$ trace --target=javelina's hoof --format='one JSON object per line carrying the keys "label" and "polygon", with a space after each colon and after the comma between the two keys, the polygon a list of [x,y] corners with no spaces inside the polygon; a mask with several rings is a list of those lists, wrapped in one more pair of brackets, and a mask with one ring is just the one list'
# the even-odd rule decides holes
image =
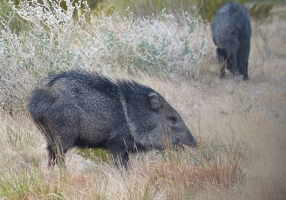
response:
{"label": "javelina's hoof", "polygon": [[240,80],[240,76],[238,72],[234,72],[236,73],[233,73],[233,78],[235,82],[239,82]]}
{"label": "javelina's hoof", "polygon": [[249,79],[249,77],[243,77],[243,81],[248,81]]}
{"label": "javelina's hoof", "polygon": [[220,73],[220,79],[224,78],[226,76],[226,72],[224,71]]}

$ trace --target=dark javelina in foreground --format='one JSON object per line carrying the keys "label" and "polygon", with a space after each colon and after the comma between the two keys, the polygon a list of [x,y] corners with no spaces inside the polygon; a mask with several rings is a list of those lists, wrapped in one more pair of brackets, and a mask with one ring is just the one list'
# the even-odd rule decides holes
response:
{"label": "dark javelina in foreground", "polygon": [[60,73],[50,77],[34,90],[28,105],[28,109],[34,121],[42,130],[46,138],[48,144],[47,148],[49,156],[49,166],[53,165],[59,161],[64,161],[64,156],[67,151],[74,146],[94,148],[106,148],[110,152],[117,163],[127,164],[129,152],[143,151],[150,149],[164,149],[167,144],[171,146],[180,146],[185,145],[192,146],[196,146],[196,141],[178,113],[161,95],[152,89],[134,82],[118,80],[114,82],[97,74],[92,74],[80,71],[72,71],[68,72]]}
{"label": "dark javelina in foreground", "polygon": [[251,27],[250,18],[248,14],[247,9],[243,6],[236,3],[231,2],[223,5],[216,13],[213,20],[212,25],[212,30],[214,43],[217,45],[217,50],[218,58],[219,62],[226,61],[224,65],[221,70],[221,77],[225,77],[225,66],[233,73],[233,77],[236,78],[242,73],[244,80],[248,80],[248,62],[250,50]]}

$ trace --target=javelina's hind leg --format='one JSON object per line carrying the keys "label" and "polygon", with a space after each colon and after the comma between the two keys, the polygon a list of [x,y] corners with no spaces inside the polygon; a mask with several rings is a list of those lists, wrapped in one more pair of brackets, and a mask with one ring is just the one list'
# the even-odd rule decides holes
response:
{"label": "javelina's hind leg", "polygon": [[245,81],[249,80],[248,73],[248,62],[245,66],[243,74],[243,80]]}
{"label": "javelina's hind leg", "polygon": [[224,78],[226,74],[225,69],[225,65],[223,65],[220,71],[220,78]]}
{"label": "javelina's hind leg", "polygon": [[62,164],[60,165],[65,166],[64,155],[64,153],[60,150],[55,147],[53,147],[50,145],[47,146],[49,161],[48,160],[48,164],[49,168],[53,168],[55,165],[56,164]]}
{"label": "javelina's hind leg", "polygon": [[47,147],[48,155],[48,164],[49,168],[54,167],[56,163],[56,156],[55,152],[54,152],[52,147],[50,146],[52,145],[48,145]]}

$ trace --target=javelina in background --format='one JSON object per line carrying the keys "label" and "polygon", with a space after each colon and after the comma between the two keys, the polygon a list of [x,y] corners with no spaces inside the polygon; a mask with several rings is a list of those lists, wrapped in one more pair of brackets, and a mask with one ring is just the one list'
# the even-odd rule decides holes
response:
{"label": "javelina in background", "polygon": [[241,73],[243,76],[243,80],[248,80],[248,62],[250,50],[251,27],[250,18],[248,14],[247,9],[243,6],[236,3],[231,2],[223,5],[216,13],[213,20],[212,25],[213,40],[217,47],[217,53],[219,62],[226,61],[221,70],[221,77],[225,77],[225,65],[233,75],[235,80]]}
{"label": "javelina in background", "polygon": [[119,80],[114,82],[97,74],[93,74],[81,71],[70,71],[57,74],[48,78],[32,92],[32,95],[28,104],[28,109],[34,121],[43,132],[46,138],[48,146],[47,147],[49,158],[49,166],[54,165],[60,160],[64,162],[64,156],[67,151],[74,146],[94,148],[105,148],[110,152],[116,163],[126,165],[128,161],[128,152],[142,151],[150,149],[164,149],[166,145],[177,146],[187,145],[190,146],[196,146],[196,141],[178,113],[159,93],[148,87],[139,84],[133,81],[125,81]]}

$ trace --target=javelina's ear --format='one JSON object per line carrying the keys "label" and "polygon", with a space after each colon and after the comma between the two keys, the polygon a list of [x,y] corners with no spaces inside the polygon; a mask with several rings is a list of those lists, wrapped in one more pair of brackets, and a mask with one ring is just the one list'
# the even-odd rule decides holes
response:
{"label": "javelina's ear", "polygon": [[154,92],[150,93],[149,94],[151,106],[152,109],[157,112],[159,111],[159,107],[161,106],[162,102],[158,94]]}

